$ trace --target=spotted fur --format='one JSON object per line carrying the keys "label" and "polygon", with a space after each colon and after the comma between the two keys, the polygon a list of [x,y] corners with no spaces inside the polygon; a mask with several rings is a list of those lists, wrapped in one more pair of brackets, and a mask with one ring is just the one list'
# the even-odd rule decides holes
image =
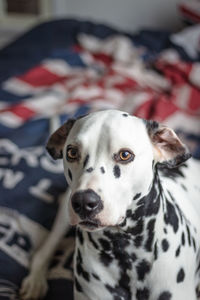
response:
{"label": "spotted fur", "polygon": [[[64,170],[70,189],[70,195],[67,200],[70,224],[76,226],[76,242],[74,260],[74,300],[196,300],[199,294],[200,272],[200,191],[198,187],[200,175],[200,164],[192,159],[186,161],[190,156],[187,149],[172,130],[153,121],[145,121],[119,111],[108,110],[91,114],[74,122],[72,127],[64,126],[71,132],[65,133],[66,139],[63,148],[54,149],[58,139],[54,142],[54,134],[46,147],[52,155],[61,151],[65,154],[68,145],[79,145],[79,160],[69,163],[63,154]],[[83,214],[74,211],[72,204],[73,197],[78,191],[86,201],[91,211],[83,221]],[[95,211],[86,194],[87,189],[95,192],[102,201],[101,210]],[[126,149],[134,154],[134,159],[127,163],[113,159],[121,149]]]}

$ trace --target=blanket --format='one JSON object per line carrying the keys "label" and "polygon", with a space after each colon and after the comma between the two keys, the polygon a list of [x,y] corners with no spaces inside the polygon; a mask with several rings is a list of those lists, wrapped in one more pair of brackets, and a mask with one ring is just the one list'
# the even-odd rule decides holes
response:
{"label": "blanket", "polygon": [[[190,149],[194,157],[200,159],[200,83],[199,79],[200,67],[198,60],[191,59],[184,47],[176,44],[173,34],[161,31],[145,30],[133,34],[120,32],[108,26],[73,20],[59,20],[41,24],[24,35],[0,52],[0,195],[0,299],[18,299],[18,293],[21,282],[28,272],[31,256],[49,234],[54,220],[61,196],[68,186],[63,174],[62,162],[52,160],[45,151],[45,145],[50,132],[51,117],[58,117],[61,124],[69,118],[104,109],[120,109],[142,118],[156,120],[175,129]],[[61,242],[50,264],[48,274],[49,289],[46,299],[51,300],[73,299],[73,255],[75,230],[73,227]]]}

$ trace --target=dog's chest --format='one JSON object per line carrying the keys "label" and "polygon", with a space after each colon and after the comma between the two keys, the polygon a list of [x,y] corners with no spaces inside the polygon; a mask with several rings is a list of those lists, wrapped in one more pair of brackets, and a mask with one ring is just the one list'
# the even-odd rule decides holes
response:
{"label": "dog's chest", "polygon": [[[195,265],[196,261],[197,248],[194,243],[195,239],[192,235],[189,237],[187,231],[181,230],[185,227],[180,226],[177,239],[174,239],[174,235],[168,232],[163,230],[163,239],[157,240],[153,244],[152,251],[146,251],[143,243],[137,248],[133,239],[127,239],[118,233],[115,240],[110,234],[103,235],[99,234],[98,238],[89,233],[78,231],[77,234],[75,260],[75,280],[76,288],[81,294],[84,300],[97,299],[95,300],[105,299],[134,300],[157,299],[159,295],[165,292],[176,295],[177,280],[181,282],[186,278],[194,276],[193,268],[187,268],[187,263],[185,257],[191,256],[191,265]],[[190,287],[190,281],[188,285],[194,292],[194,286]],[[148,235],[145,235],[144,241],[148,239]],[[188,246],[190,241],[191,246]]]}
{"label": "dog's chest", "polygon": [[[137,288],[136,282],[139,280],[139,287],[145,279],[146,275],[150,272],[151,268],[152,254],[150,254],[140,248],[136,249],[134,246],[134,240],[126,237],[119,233],[111,233],[108,231],[95,237],[90,233],[82,232],[78,230],[77,235],[75,267],[76,279],[76,284],[79,283],[78,288],[83,294],[87,295],[87,299],[132,299],[136,292]],[[141,255],[143,251],[143,259],[140,259]]]}

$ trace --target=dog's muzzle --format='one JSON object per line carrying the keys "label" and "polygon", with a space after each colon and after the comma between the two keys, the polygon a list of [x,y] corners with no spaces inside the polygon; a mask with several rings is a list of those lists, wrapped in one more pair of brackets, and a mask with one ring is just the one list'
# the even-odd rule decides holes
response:
{"label": "dog's muzzle", "polygon": [[81,191],[77,192],[72,196],[71,201],[72,206],[76,214],[78,214],[81,219],[83,220],[87,219],[92,220],[103,208],[103,203],[99,195],[92,190],[91,189],[87,189],[89,190]]}

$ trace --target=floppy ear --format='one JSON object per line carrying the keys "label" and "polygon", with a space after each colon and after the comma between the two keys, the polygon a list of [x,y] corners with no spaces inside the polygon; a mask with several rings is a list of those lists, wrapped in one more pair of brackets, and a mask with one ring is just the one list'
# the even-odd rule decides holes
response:
{"label": "floppy ear", "polygon": [[76,120],[74,119],[70,119],[66,122],[51,135],[47,143],[46,148],[50,155],[55,159],[61,159],[63,156],[63,148],[66,141],[68,135]]}
{"label": "floppy ear", "polygon": [[173,130],[163,125],[162,125],[155,121],[146,121],[146,125],[148,133],[152,143],[154,151],[154,155],[155,161],[161,163],[165,164],[169,167],[172,168],[176,167],[191,157],[191,155],[188,150],[187,148],[181,141]]}

